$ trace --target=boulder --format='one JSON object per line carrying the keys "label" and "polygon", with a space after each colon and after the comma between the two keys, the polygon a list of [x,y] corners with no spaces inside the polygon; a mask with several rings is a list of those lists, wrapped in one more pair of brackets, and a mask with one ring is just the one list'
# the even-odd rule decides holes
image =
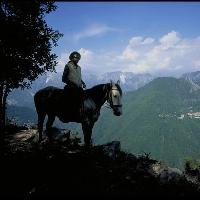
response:
{"label": "boulder", "polygon": [[101,145],[103,149],[103,152],[107,155],[113,159],[117,158],[120,152],[121,148],[121,146],[120,141],[113,141],[108,143],[107,143],[103,145]]}
{"label": "boulder", "polygon": [[178,182],[183,178],[184,178],[184,174],[183,173],[180,169],[176,168],[172,168],[167,166],[165,166],[159,163],[155,163],[157,164],[153,164],[150,169],[149,172],[157,178],[158,178],[161,184],[165,184],[173,182],[173,183],[177,183]]}

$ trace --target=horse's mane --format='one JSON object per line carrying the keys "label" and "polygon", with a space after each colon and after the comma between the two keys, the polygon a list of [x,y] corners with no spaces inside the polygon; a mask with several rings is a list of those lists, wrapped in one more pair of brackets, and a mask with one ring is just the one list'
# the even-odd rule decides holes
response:
{"label": "horse's mane", "polygon": [[86,91],[88,94],[92,93],[96,91],[98,91],[102,88],[103,90],[103,87],[107,84],[100,84],[93,86],[93,87],[86,90]]}
{"label": "horse's mane", "polygon": [[115,85],[119,91],[121,96],[122,96],[122,90],[119,84],[115,84]]}
{"label": "horse's mane", "polygon": [[[110,83],[106,83],[104,84],[100,84],[93,86],[93,87],[86,90],[86,93],[89,94],[89,95],[95,93],[100,91],[98,90],[110,89],[111,88],[111,84]],[[115,85],[119,91],[121,96],[122,96],[122,90],[119,84],[116,83]]]}

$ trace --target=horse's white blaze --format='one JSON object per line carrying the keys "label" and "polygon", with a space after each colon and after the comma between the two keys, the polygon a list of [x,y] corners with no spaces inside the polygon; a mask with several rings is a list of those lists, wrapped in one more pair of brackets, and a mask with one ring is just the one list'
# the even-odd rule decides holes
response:
{"label": "horse's white blaze", "polygon": [[110,99],[112,103],[113,108],[112,106],[115,115],[121,115],[122,113],[122,109],[121,104],[122,106],[121,101],[121,95],[118,88],[114,85],[112,85],[111,92],[111,99]]}
{"label": "horse's white blaze", "polygon": [[113,87],[112,90],[112,101],[114,106],[117,105],[121,105],[121,97],[120,93],[116,87]]}

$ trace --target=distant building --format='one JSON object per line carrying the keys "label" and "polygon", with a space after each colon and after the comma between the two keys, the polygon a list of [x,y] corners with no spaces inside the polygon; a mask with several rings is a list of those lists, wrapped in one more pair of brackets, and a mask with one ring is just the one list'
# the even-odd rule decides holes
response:
{"label": "distant building", "polygon": [[194,112],[192,113],[187,113],[187,115],[191,118],[193,118],[200,119],[200,112]]}
{"label": "distant building", "polygon": [[178,117],[176,118],[180,119],[183,119],[185,115],[183,114],[182,114]]}

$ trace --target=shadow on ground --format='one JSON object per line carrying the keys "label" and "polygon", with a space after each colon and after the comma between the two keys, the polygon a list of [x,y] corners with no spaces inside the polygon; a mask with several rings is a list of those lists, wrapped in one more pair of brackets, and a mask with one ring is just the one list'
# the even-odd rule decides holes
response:
{"label": "shadow on ground", "polygon": [[4,145],[1,148],[0,160],[1,166],[1,176],[0,197],[7,198],[11,197],[23,199],[46,198],[56,198],[60,197],[71,198],[81,197],[102,198],[130,198],[146,196],[161,197],[171,197],[200,196],[199,189],[199,177],[197,173],[195,176],[184,171],[166,166],[151,158],[149,154],[138,156],[125,152],[121,151],[119,141],[115,141],[99,146],[94,146],[89,149],[84,148],[80,143],[80,138],[66,130],[52,129],[54,136],[51,142],[45,137],[42,143],[38,143],[37,130],[29,128],[24,130],[18,129],[17,133],[7,134]]}

